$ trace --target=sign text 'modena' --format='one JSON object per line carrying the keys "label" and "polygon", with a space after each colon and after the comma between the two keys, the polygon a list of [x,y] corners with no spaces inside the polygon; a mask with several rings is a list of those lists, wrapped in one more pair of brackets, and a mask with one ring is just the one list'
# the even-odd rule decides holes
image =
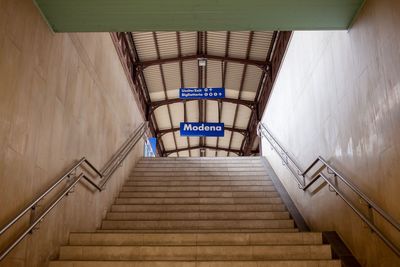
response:
{"label": "sign text 'modena'", "polygon": [[195,136],[216,137],[223,137],[224,135],[224,124],[222,123],[208,123],[186,122],[181,122],[180,125],[180,135],[183,136]]}

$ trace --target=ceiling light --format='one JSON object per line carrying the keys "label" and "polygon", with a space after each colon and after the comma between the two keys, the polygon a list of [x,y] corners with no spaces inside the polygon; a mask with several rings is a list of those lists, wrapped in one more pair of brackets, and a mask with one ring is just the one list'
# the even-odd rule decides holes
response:
{"label": "ceiling light", "polygon": [[198,58],[198,65],[201,67],[205,67],[207,64],[207,59],[205,58]]}

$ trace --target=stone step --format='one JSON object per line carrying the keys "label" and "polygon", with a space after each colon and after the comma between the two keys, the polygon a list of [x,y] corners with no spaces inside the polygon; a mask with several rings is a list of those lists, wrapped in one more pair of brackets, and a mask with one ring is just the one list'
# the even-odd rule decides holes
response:
{"label": "stone step", "polygon": [[167,230],[169,229],[151,229],[147,230],[145,229],[137,230],[131,229],[127,230],[127,229],[123,230],[115,229],[99,229],[95,232],[102,233],[164,233],[162,234],[169,233],[296,233],[300,231],[296,228],[275,228],[253,229],[247,229],[243,228],[235,229],[228,229],[224,228],[222,229],[183,229],[179,230],[173,229]]}
{"label": "stone step", "polygon": [[257,229],[272,228],[276,229],[281,228],[294,228],[294,223],[292,219],[278,220],[273,219],[269,220],[240,220],[237,219],[233,220],[142,220],[144,221],[138,220],[134,221],[128,220],[103,220],[101,229],[116,229],[127,230],[134,229],[138,230],[145,229],[173,229],[180,230],[187,229],[191,230],[200,229],[238,229],[242,228],[249,229]]}
{"label": "stone step", "polygon": [[169,204],[157,205],[147,205],[140,204],[136,205],[112,205],[111,210],[113,212],[172,212],[195,212],[206,211],[208,212],[213,211],[217,212],[238,211],[244,212],[245,211],[286,211],[285,205],[281,204],[228,204],[212,205],[208,204],[188,205],[173,205]]}
{"label": "stone step", "polygon": [[133,169],[133,173],[138,172],[172,172],[176,173],[185,172],[220,172],[224,171],[233,172],[261,172],[265,173],[265,170],[263,166],[257,167],[252,166],[250,169],[249,166],[244,166],[240,167],[238,166],[224,167],[220,166],[210,167],[201,166],[181,167],[167,167],[163,166],[153,167],[137,167],[137,166]]}
{"label": "stone step", "polygon": [[150,176],[140,177],[130,176],[128,180],[126,181],[237,181],[235,180],[242,181],[269,181],[270,179],[267,175],[263,175],[259,176],[255,175],[246,177],[247,176],[233,176],[235,175],[227,176],[217,176],[209,175],[207,176]]}
{"label": "stone step", "polygon": [[128,180],[125,184],[125,186],[251,186],[255,185],[260,186],[271,186],[273,185],[272,181],[268,180],[244,181],[217,181],[209,180],[205,181],[193,180],[187,181],[189,180],[173,181],[158,181],[136,180]]}
{"label": "stone step", "polygon": [[203,162],[210,161],[214,162],[218,161],[223,162],[230,162],[234,161],[245,162],[251,161],[260,162],[262,158],[260,157],[179,157],[181,158],[173,157],[155,157],[151,158],[149,157],[145,157],[147,158],[142,158],[141,157],[140,162],[149,162],[147,161],[155,162],[159,161],[160,162]]}
{"label": "stone step", "polygon": [[176,172],[172,171],[160,172],[152,171],[148,170],[150,171],[137,171],[132,173],[131,176],[135,177],[156,176],[176,176],[174,177],[181,176],[235,176],[242,176],[246,177],[255,176],[266,176],[266,172],[264,171],[194,171]]}
{"label": "stone step", "polygon": [[124,246],[128,245],[301,245],[310,244],[317,245],[322,244],[322,233],[300,232],[298,233],[173,233],[169,234],[141,233],[71,233],[69,239],[69,245],[111,245],[116,246],[120,245]]}
{"label": "stone step", "polygon": [[145,192],[154,191],[163,192],[167,191],[180,192],[185,191],[218,192],[222,192],[229,191],[227,192],[254,191],[276,191],[275,186],[234,186],[229,186],[175,186],[171,187],[159,186],[123,186],[122,191],[126,192],[147,191]]}
{"label": "stone step", "polygon": [[340,260],[300,260],[294,261],[274,260],[272,261],[54,261],[50,262],[50,267],[341,267],[341,263]]}
{"label": "stone step", "polygon": [[243,192],[205,192],[192,191],[188,192],[120,192],[119,197],[122,198],[127,197],[132,198],[136,197],[140,198],[145,197],[161,198],[180,197],[226,197],[230,198],[232,197],[236,198],[247,197],[249,198],[254,197],[280,197],[279,193],[275,191],[259,191],[253,192],[255,191]]}
{"label": "stone step", "polygon": [[277,219],[290,219],[290,216],[288,212],[162,212],[164,213],[156,212],[138,212],[134,213],[130,212],[111,212],[106,215],[106,220],[232,220],[236,219],[243,220],[250,219],[257,220],[266,219],[264,220]]}
{"label": "stone step", "polygon": [[230,198],[226,197],[222,198],[210,198],[204,197],[200,198],[184,197],[180,197],[176,198],[118,198],[115,200],[115,204],[156,204],[154,205],[163,204],[281,204],[282,202],[281,198],[277,197],[272,197],[266,198],[268,197],[255,198],[257,197],[249,198]]}
{"label": "stone step", "polygon": [[172,163],[165,162],[161,164],[157,162],[139,162],[136,166],[136,167],[141,168],[162,168],[166,167],[167,168],[171,167],[174,168],[178,168],[207,167],[205,168],[212,167],[210,168],[219,167],[223,168],[238,167],[247,167],[245,168],[253,167],[260,168],[265,166],[261,163],[252,163],[250,164],[238,162],[236,163],[212,162],[204,163],[205,162],[195,163],[176,162]]}
{"label": "stone step", "polygon": [[193,260],[203,261],[218,260],[278,260],[282,259],[291,260],[326,260],[331,258],[331,250],[329,245],[280,245],[276,246],[272,245],[251,245],[247,246],[62,246],[60,250],[60,259],[63,260]]}

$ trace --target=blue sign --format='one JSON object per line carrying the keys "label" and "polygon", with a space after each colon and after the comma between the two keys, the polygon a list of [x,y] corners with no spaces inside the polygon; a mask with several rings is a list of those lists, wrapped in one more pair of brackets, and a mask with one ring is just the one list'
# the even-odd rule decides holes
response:
{"label": "blue sign", "polygon": [[179,95],[180,99],[218,99],[225,98],[225,88],[180,88]]}
{"label": "blue sign", "polygon": [[155,153],[156,151],[157,138],[151,137],[152,138],[148,138],[148,140],[151,146],[153,152]]}
{"label": "blue sign", "polygon": [[224,123],[209,123],[187,122],[181,122],[180,125],[180,135],[183,136],[209,137],[223,137],[224,135]]}

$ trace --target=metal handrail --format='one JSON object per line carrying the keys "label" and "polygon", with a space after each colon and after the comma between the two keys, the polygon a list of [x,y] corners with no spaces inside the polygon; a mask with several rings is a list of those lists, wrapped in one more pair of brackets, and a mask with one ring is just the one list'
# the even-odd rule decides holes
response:
{"label": "metal handrail", "polygon": [[[372,219],[363,214],[361,210],[355,206],[349,198],[345,196],[343,192],[338,187],[323,171],[327,170],[328,174],[331,174],[338,178],[360,198],[367,203],[368,208],[375,210],[379,214],[391,225],[398,231],[400,231],[400,224],[390,215],[386,212],[367,196],[348,179],[338,171],[321,156],[317,157],[303,172],[299,165],[289,154],[263,123],[259,123],[258,132],[260,136],[265,138],[283,161],[284,165],[288,168],[295,178],[299,188],[305,191],[321,177],[329,186],[368,226],[372,231],[376,233],[387,246],[398,256],[400,256],[400,248],[393,243],[375,224],[372,216]],[[319,162],[323,165],[314,174],[309,177],[307,176],[310,172]],[[311,180],[307,184],[307,178]]]}
{"label": "metal handrail", "polygon": [[[58,205],[61,200],[71,192],[78,182],[84,179],[91,185],[100,192],[104,189],[110,178],[140,139],[146,134],[148,127],[148,122],[143,122],[117,151],[100,171],[88,160],[84,157],[83,157],[60,177],[48,188],[23,209],[12,219],[0,229],[0,236],[6,232],[9,229],[27,213],[30,211],[35,210],[39,202],[56,188],[64,181],[73,177],[73,179],[67,187],[58,194],[56,198],[52,201],[50,203],[39,216],[30,223],[28,227],[13,240],[4,250],[0,252],[0,262],[30,233],[32,233],[35,228],[47,215],[52,209]],[[99,185],[85,175],[83,169],[79,175],[75,172],[86,164],[102,180]]]}

